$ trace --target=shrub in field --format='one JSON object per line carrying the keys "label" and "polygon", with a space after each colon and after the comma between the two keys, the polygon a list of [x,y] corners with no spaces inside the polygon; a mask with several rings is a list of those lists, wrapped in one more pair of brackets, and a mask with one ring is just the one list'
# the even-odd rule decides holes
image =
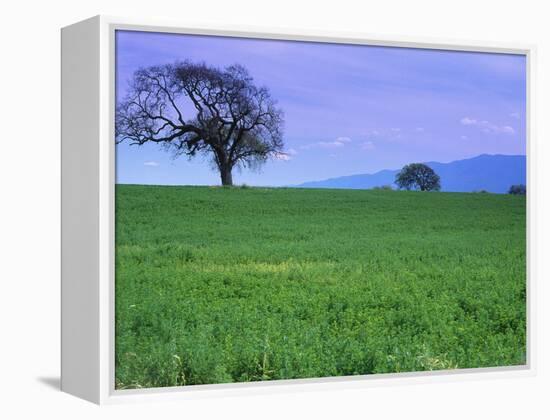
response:
{"label": "shrub in field", "polygon": [[508,193],[514,195],[526,195],[526,186],[523,184],[520,184],[516,185],[512,185],[509,189]]}
{"label": "shrub in field", "polygon": [[380,186],[376,186],[372,189],[377,190],[393,190],[392,186],[388,184]]}

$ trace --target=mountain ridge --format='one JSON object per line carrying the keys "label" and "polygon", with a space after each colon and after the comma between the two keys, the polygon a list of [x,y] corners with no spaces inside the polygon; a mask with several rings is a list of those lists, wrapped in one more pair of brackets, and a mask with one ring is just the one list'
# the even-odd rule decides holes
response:
{"label": "mountain ridge", "polygon": [[[454,192],[470,192],[483,190],[495,193],[506,193],[511,185],[526,183],[526,155],[481,154],[477,156],[445,163],[431,161],[424,163],[432,168],[441,178],[441,191]],[[303,188],[320,188],[369,189],[384,185],[390,185],[395,188],[394,179],[400,169],[385,169],[378,172],[350,175],[303,183],[295,186]]]}

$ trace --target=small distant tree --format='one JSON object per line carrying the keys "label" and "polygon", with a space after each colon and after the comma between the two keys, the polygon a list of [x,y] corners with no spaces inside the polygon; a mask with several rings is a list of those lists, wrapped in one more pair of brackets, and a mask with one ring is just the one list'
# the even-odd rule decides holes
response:
{"label": "small distant tree", "polygon": [[509,189],[508,193],[514,195],[526,195],[526,186],[523,184],[520,184],[516,185],[512,185]]}
{"label": "small distant tree", "polygon": [[414,189],[422,191],[439,191],[441,187],[440,182],[440,177],[430,167],[425,164],[419,163],[413,163],[403,167],[400,172],[396,175],[395,184],[401,189],[409,190]]}

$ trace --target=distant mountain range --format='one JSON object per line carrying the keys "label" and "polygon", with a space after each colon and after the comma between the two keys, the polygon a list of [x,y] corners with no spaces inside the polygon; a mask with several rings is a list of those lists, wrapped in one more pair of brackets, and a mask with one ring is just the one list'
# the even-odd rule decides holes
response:
{"label": "distant mountain range", "polygon": [[[447,163],[433,162],[424,162],[429,166],[441,177],[441,190],[449,192],[469,192],[483,190],[495,193],[506,193],[511,185],[518,184],[526,184],[526,157],[522,155],[492,155],[484,154],[476,157]],[[394,181],[399,170],[384,170],[371,174],[360,174],[304,183],[296,186],[303,188],[368,189],[389,184],[396,189]]]}

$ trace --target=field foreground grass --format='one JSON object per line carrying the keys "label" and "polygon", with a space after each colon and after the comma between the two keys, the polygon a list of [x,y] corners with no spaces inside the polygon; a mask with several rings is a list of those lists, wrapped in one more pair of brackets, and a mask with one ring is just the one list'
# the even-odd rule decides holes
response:
{"label": "field foreground grass", "polygon": [[526,283],[525,198],[509,195],[348,190],[176,187],[117,185],[116,190],[116,381],[117,389],[364,374],[525,364],[526,353]]}

